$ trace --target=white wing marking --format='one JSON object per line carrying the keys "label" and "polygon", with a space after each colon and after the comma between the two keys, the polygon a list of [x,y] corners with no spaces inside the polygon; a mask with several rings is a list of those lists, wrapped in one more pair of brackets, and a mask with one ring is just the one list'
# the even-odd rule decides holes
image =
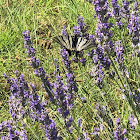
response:
{"label": "white wing marking", "polygon": [[78,41],[76,46],[76,50],[79,51],[88,49],[94,47],[93,43],[91,41],[81,37],[78,39]]}
{"label": "white wing marking", "polygon": [[59,36],[54,38],[54,42],[55,41],[59,44],[68,49],[72,49],[72,37],[67,35],[65,36]]}

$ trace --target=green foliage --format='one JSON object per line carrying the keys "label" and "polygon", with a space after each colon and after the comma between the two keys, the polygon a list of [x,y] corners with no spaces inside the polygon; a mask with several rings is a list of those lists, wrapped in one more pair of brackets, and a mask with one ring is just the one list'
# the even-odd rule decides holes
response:
{"label": "green foliage", "polygon": [[[61,59],[60,52],[60,48],[57,43],[52,42],[53,37],[61,34],[62,26],[65,25],[67,29],[68,33],[73,33],[73,27],[78,24],[76,20],[78,16],[84,17],[84,22],[89,25],[88,32],[90,34],[94,34],[95,32],[97,20],[93,17],[95,13],[93,9],[95,7],[84,0],[29,0],[18,1],[14,0],[2,0],[0,3],[0,11],[1,15],[0,22],[0,122],[7,120],[10,116],[8,106],[8,101],[10,93],[9,86],[1,75],[5,72],[10,77],[14,77],[14,71],[17,70],[25,75],[26,82],[27,81],[34,84],[39,95],[44,99],[47,98],[44,90],[41,86],[41,81],[37,78],[34,75],[33,69],[29,65],[27,59],[27,54],[24,45],[22,31],[30,30],[31,34],[31,39],[34,45],[36,52],[36,57],[39,58],[46,72],[49,76],[49,80],[53,82],[55,81],[54,70],[55,70],[54,63],[54,59],[57,58],[64,83],[66,83],[64,66]],[[87,59],[86,67],[82,67],[80,64],[72,63],[72,67],[77,81],[79,80],[78,85],[79,86],[78,97],[75,101],[72,113],[75,125],[79,117],[83,119],[81,130],[74,130],[72,136],[67,131],[64,126],[64,120],[59,115],[55,107],[49,101],[46,107],[51,117],[55,122],[60,134],[67,140],[72,138],[76,139],[80,132],[82,132],[82,127],[89,135],[91,140],[93,136],[92,133],[99,122],[95,119],[97,112],[96,107],[98,102],[101,106],[106,106],[110,118],[115,122],[117,118],[121,118],[122,123],[124,128],[127,128],[129,115],[135,111],[131,108],[129,103],[124,99],[122,99],[122,94],[119,88],[123,86],[117,75],[114,80],[110,79],[106,72],[104,83],[105,81],[105,86],[101,91],[94,83],[94,78],[91,78],[88,73],[92,67],[91,60],[88,56],[84,55]],[[134,50],[131,46],[131,41],[125,24],[125,26],[121,33],[117,26],[112,28],[113,34],[113,41],[122,40],[126,47],[125,50],[125,63],[130,75],[129,78],[121,77],[125,84],[129,80],[136,90],[140,87],[140,81],[137,73],[139,72],[140,62],[138,57],[132,57],[131,55]],[[24,120],[26,125],[29,139],[45,139],[44,132],[41,132],[39,124],[35,122],[28,118]],[[100,138],[105,139],[113,139],[113,128],[109,128],[107,122],[105,122],[106,127],[104,132],[101,134]],[[128,139],[135,139],[139,138],[140,128],[136,129],[135,134],[129,134]],[[85,104],[79,99],[84,96],[87,102]],[[51,43],[50,47],[47,45],[49,41]],[[110,20],[115,24],[115,19]],[[140,118],[138,112],[136,117]],[[113,66],[110,71],[114,70]],[[86,50],[84,54],[88,54]],[[128,83],[127,87],[129,87]]]}

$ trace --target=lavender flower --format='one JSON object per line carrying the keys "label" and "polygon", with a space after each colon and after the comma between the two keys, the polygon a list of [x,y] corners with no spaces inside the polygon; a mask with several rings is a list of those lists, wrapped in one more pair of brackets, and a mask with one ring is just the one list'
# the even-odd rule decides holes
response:
{"label": "lavender flower", "polygon": [[[2,140],[14,140],[12,139],[16,140],[14,139],[19,140],[28,140],[27,135],[27,133],[25,129],[23,128],[25,127],[21,127],[17,125],[15,127],[13,123],[15,123],[13,121],[4,121],[6,122],[2,122],[0,125],[0,129],[1,135],[3,133],[5,135],[1,137]],[[9,132],[8,133],[6,136],[5,133],[5,132]]]}
{"label": "lavender flower", "polygon": [[78,87],[76,86],[78,86],[75,79],[74,74],[72,71],[71,66],[71,61],[69,61],[68,56],[68,52],[64,49],[62,50],[61,51],[62,60],[64,64],[67,71],[65,75],[66,75],[67,79],[66,81],[67,83],[66,87],[67,91],[67,97],[66,97],[68,101],[69,106],[71,106],[72,108],[73,104],[73,99],[74,99],[76,95],[74,94],[78,91]]}
{"label": "lavender flower", "polygon": [[68,58],[68,51],[67,53],[66,49],[62,49],[60,52],[62,57],[62,60],[68,73],[71,73],[72,71],[70,65],[71,63]]}
{"label": "lavender flower", "polygon": [[82,119],[80,117],[77,121],[78,127],[81,128]]}
{"label": "lavender flower", "polygon": [[66,36],[67,35],[67,31],[65,27],[66,26],[63,26],[62,35]]}
{"label": "lavender flower", "polygon": [[81,31],[79,26],[74,26],[74,34],[78,35],[79,37],[81,33],[80,31]]}
{"label": "lavender flower", "polygon": [[27,31],[25,32],[24,30],[22,34],[24,35],[24,41],[25,39],[24,45],[27,50],[27,51],[29,57],[33,56],[34,58],[35,54],[35,49],[31,46],[33,46],[33,42],[32,44],[31,39],[29,33],[31,32]]}
{"label": "lavender flower", "polygon": [[[23,33],[25,42],[24,44],[26,49],[27,47],[28,56],[29,56],[31,57],[30,62],[29,64],[35,69],[34,74],[42,80],[42,85],[45,89],[48,95],[49,95],[50,101],[53,101],[54,103],[52,85],[48,80],[48,76],[44,74],[46,73],[43,67],[39,67],[40,63],[39,64],[40,60],[35,57],[35,53],[34,47],[33,49],[33,43],[31,41],[30,34],[29,36],[29,31],[24,32],[23,30]],[[29,49],[30,51],[31,48],[31,51],[32,49],[33,51],[34,49],[34,53],[30,53]],[[64,29],[65,31],[65,26]]]}
{"label": "lavender flower", "polygon": [[[99,85],[99,88],[103,88],[103,74],[102,67],[104,67],[106,71],[107,70],[110,68],[111,62],[108,57],[112,51],[113,49],[113,42],[111,41],[112,33],[110,29],[113,25],[110,21],[110,24],[108,21],[111,16],[112,15],[108,12],[109,10],[109,8],[107,0],[101,1],[102,0],[96,1],[94,0],[93,3],[95,7],[95,11],[97,16],[97,20],[98,20],[96,32],[95,34],[97,43],[98,43],[97,48],[94,52],[94,56],[93,61],[95,65],[97,65],[96,69],[96,73],[97,74],[93,74],[96,76],[96,82],[95,82],[98,87]],[[97,72],[98,71],[99,69],[99,72]],[[91,71],[90,74],[92,73]]]}
{"label": "lavender flower", "polygon": [[83,67],[84,66],[85,66],[86,63],[86,59],[85,58],[81,58],[80,61]]}
{"label": "lavender flower", "polygon": [[124,47],[122,45],[121,47],[121,42],[120,41],[116,41],[115,49],[116,55],[115,61],[118,63],[120,69],[124,69],[124,59],[123,55],[124,51]]}
{"label": "lavender flower", "polygon": [[[15,123],[19,121],[22,117],[26,117],[26,115],[28,115],[33,119],[38,122],[42,124],[42,128],[44,129],[46,133],[46,137],[49,139],[60,139],[62,138],[58,136],[58,132],[55,126],[55,123],[49,117],[44,106],[46,103],[45,102],[41,102],[40,98],[36,93],[35,88],[33,84],[31,84],[32,91],[30,91],[30,90],[27,83],[24,78],[23,74],[16,78],[18,79],[9,78],[8,80],[10,84],[11,93],[9,105],[9,110],[12,117],[12,119]],[[43,72],[39,75],[44,78]],[[18,75],[18,73],[16,70],[16,75]],[[44,70],[42,69],[39,71],[43,71]],[[28,114],[27,112],[28,110]]]}
{"label": "lavender flower", "polygon": [[49,118],[48,114],[44,106],[47,104],[45,102],[41,102],[40,98],[37,94],[33,94],[31,95],[30,96],[30,107],[31,111],[29,115],[30,115],[30,117],[34,119],[36,121],[41,123],[41,128],[44,129],[46,137],[48,138],[46,139],[52,139],[59,140],[63,138],[60,136],[58,136],[58,132],[56,128],[55,124],[53,120]]}
{"label": "lavender flower", "polygon": [[111,0],[112,5],[114,9],[113,8],[113,12],[114,16],[119,17],[120,16],[119,11],[119,5],[117,4],[117,0]]}
{"label": "lavender flower", "polygon": [[89,51],[87,55],[91,58],[92,58],[94,54],[94,50],[90,50],[92,51]]}
{"label": "lavender flower", "polygon": [[106,53],[103,52],[103,50],[102,46],[98,45],[98,47],[95,51],[95,55],[96,53],[95,57],[94,55],[95,61],[96,64],[96,60],[97,58],[99,62],[100,60],[100,62],[103,66],[105,69],[109,69],[110,67],[111,62],[110,62],[109,58],[108,58]]}
{"label": "lavender flower", "polygon": [[118,3],[117,0],[111,0],[111,1],[113,8],[113,13],[112,11],[113,14],[116,19],[117,24],[120,29],[122,28],[123,23],[121,21],[120,11],[119,6],[117,3]]}
{"label": "lavender flower", "polygon": [[66,79],[67,85],[66,84],[67,92],[67,98],[70,108],[73,106],[73,100],[76,96],[76,93],[78,90],[77,84],[73,73],[66,73],[67,81]]}
{"label": "lavender flower", "polygon": [[130,16],[130,11],[129,2],[127,0],[123,0],[123,5],[121,9],[120,10],[120,16],[125,19],[127,23],[128,23]]}
{"label": "lavender flower", "polygon": [[66,118],[65,121],[65,126],[66,128],[70,128],[71,124],[72,126],[73,118],[70,116]]}
{"label": "lavender flower", "polygon": [[117,140],[121,139],[122,140],[126,140],[128,139],[124,136],[126,133],[127,132],[126,129],[123,129],[122,131],[121,122],[120,124],[120,120],[119,117],[116,121],[116,127],[114,133],[114,138]]}
{"label": "lavender flower", "polygon": [[109,10],[109,8],[107,0],[102,1],[100,0],[98,1],[94,1],[95,9],[98,20],[96,32],[96,35],[98,44],[101,44],[99,45],[104,47],[103,48],[107,51],[109,51],[109,49],[112,49],[113,45],[113,44],[110,38],[111,38],[112,34],[111,30],[110,29],[113,25],[110,21],[110,24],[108,21],[111,16],[112,15],[108,12]]}
{"label": "lavender flower", "polygon": [[31,60],[30,61],[32,62],[29,63],[32,68],[36,69],[40,66],[39,65],[40,60],[35,57],[31,56]]}
{"label": "lavender flower", "polygon": [[89,74],[91,77],[95,77],[95,82],[94,83],[101,89],[102,89],[104,85],[103,81],[104,75],[104,73],[102,69],[103,67],[102,66],[97,64],[98,65],[94,66],[93,67],[89,73]]}
{"label": "lavender flower", "polygon": [[[138,125],[138,121],[137,118],[132,115],[131,114],[128,120],[129,120],[129,128],[132,130],[135,130],[137,125]],[[136,132],[132,131],[131,133],[135,133]]]}
{"label": "lavender flower", "polygon": [[129,74],[124,64],[124,59],[123,55],[124,51],[124,46],[122,46],[120,41],[118,41],[120,40],[116,41],[115,46],[116,57],[115,60],[118,64],[119,69],[122,71],[122,75],[129,77]]}
{"label": "lavender flower", "polygon": [[139,37],[139,28],[140,30],[139,19],[140,19],[137,10],[138,12],[138,9],[137,2],[135,2],[133,13],[133,14],[130,15],[128,26],[127,25],[130,35],[131,35],[131,39],[134,46],[137,46],[140,40]]}
{"label": "lavender flower", "polygon": [[77,19],[78,23],[78,25],[76,26],[74,26],[74,34],[78,35],[76,36],[81,36],[85,37],[88,35],[84,33],[87,31],[87,27],[83,21],[84,21],[84,18],[79,16]]}
{"label": "lavender flower", "polygon": [[59,66],[57,63],[57,60],[55,60],[55,65],[56,69],[54,73],[56,76],[56,82],[54,84],[55,91],[54,94],[54,99],[56,99],[57,104],[59,108],[58,107],[58,112],[65,118],[70,114],[69,111],[68,107],[68,103],[66,99],[66,97],[65,88],[63,83],[61,79],[60,73]]}

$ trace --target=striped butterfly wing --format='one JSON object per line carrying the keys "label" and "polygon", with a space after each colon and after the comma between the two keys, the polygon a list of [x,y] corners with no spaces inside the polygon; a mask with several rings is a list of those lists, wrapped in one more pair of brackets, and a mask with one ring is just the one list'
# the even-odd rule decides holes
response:
{"label": "striped butterfly wing", "polygon": [[77,35],[73,36],[72,37],[72,49],[76,51],[76,47],[77,45],[78,39]]}
{"label": "striped butterfly wing", "polygon": [[67,36],[62,35],[64,36],[59,36],[54,38],[54,42],[55,40],[56,42],[64,47],[69,50],[72,50],[72,42],[73,44],[71,35],[65,35]]}
{"label": "striped butterfly wing", "polygon": [[86,39],[82,37],[81,36],[78,40],[76,47],[77,52],[78,51],[85,50],[90,48],[95,47],[91,41]]}

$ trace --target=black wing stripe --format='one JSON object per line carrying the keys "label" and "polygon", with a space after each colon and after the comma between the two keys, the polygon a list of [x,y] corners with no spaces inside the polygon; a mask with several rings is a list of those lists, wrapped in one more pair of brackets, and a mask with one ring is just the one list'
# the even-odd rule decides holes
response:
{"label": "black wing stripe", "polygon": [[63,42],[65,43],[64,47],[68,48],[67,37],[65,36],[61,36]]}
{"label": "black wing stripe", "polygon": [[69,48],[71,51],[72,47],[72,40],[71,35],[68,35],[68,42]]}
{"label": "black wing stripe", "polygon": [[82,46],[83,46],[83,43],[84,45],[87,40],[82,38],[81,36],[78,40],[76,47],[77,51],[80,51]]}
{"label": "black wing stripe", "polygon": [[76,35],[72,37],[72,49],[76,50],[76,46],[78,42],[78,37]]}
{"label": "black wing stripe", "polygon": [[68,35],[64,36],[63,35],[66,45],[65,47],[68,49],[71,49],[70,38],[70,36]]}
{"label": "black wing stripe", "polygon": [[64,42],[62,37],[60,35],[59,37],[55,37],[54,40],[55,41],[59,44],[63,46],[65,46],[65,42]]}

